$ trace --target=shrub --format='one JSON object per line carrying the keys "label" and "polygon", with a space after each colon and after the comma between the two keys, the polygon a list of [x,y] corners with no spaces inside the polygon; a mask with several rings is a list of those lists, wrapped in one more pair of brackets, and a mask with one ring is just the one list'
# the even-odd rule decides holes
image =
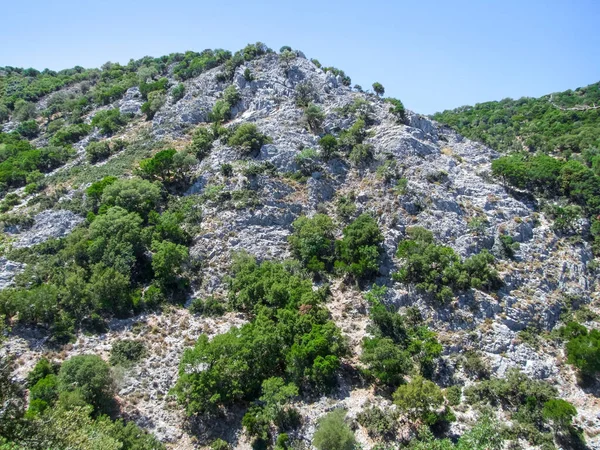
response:
{"label": "shrub", "polygon": [[166,96],[163,92],[157,91],[153,91],[148,96],[148,101],[143,104],[141,108],[142,113],[146,114],[146,120],[152,120],[161,107],[165,104],[166,100]]}
{"label": "shrub", "polygon": [[237,89],[238,88],[234,85],[230,85],[224,90],[223,95],[223,99],[230,107],[234,107],[235,105],[241,101],[241,96]]}
{"label": "shrub", "polygon": [[317,93],[315,87],[310,82],[306,81],[298,84],[295,89],[295,95],[296,105],[300,107],[305,108],[309,106],[309,104],[317,99]]}
{"label": "shrub", "polygon": [[463,263],[452,248],[438,245],[434,243],[432,233],[421,227],[408,228],[407,233],[409,238],[401,242],[398,247],[397,256],[404,261],[398,272],[393,275],[395,280],[405,283],[415,283],[417,288],[433,294],[438,301],[444,302],[450,300],[455,292],[470,288],[491,290],[499,286],[500,281],[496,272],[491,266],[494,260],[493,256],[485,250],[480,253],[468,258]]}
{"label": "shrub", "polygon": [[336,258],[335,265],[336,269],[353,276],[358,280],[370,278],[378,272],[379,268],[380,245],[383,241],[383,237],[375,220],[367,214],[362,214],[343,230],[343,238],[335,243]]}
{"label": "shrub", "polygon": [[77,142],[87,135],[92,130],[89,124],[81,124],[71,125],[61,129],[56,132],[50,139],[50,144],[60,146],[65,146]]}
{"label": "shrub", "polygon": [[30,400],[38,400],[44,402],[46,406],[52,405],[58,398],[59,393],[58,388],[58,381],[57,376],[53,374],[49,374],[43,378],[38,381],[31,387],[30,392]]}
{"label": "shrub", "polygon": [[36,108],[34,103],[20,99],[15,102],[13,110],[13,116],[14,120],[21,122],[36,118]]}
{"label": "shrub", "polygon": [[504,255],[508,258],[513,259],[515,255],[516,251],[518,251],[521,245],[513,240],[512,236],[505,234],[499,235],[500,246]]}
{"label": "shrub", "polygon": [[172,89],[171,93],[173,97],[173,102],[177,102],[183,98],[185,94],[185,86],[183,83],[179,83]]}
{"label": "shrub", "polygon": [[385,92],[385,90],[382,84],[378,82],[374,82],[372,86],[374,91],[377,95],[381,97]]}
{"label": "shrub", "polygon": [[4,104],[0,104],[0,124],[8,121],[10,116],[10,112],[8,108]]}
{"label": "shrub", "polygon": [[149,212],[155,208],[161,197],[161,190],[158,185],[147,180],[135,178],[129,179],[120,179],[104,187],[102,197],[102,203],[108,206],[118,206],[132,212],[137,212],[144,218]]}
{"label": "shrub", "polygon": [[389,112],[395,116],[401,123],[406,123],[406,112],[403,104],[400,100],[393,98],[387,98],[384,100],[390,104]]}
{"label": "shrub", "polygon": [[334,233],[335,227],[332,220],[327,215],[321,214],[317,214],[312,218],[302,216],[295,220],[292,225],[294,229],[293,233],[288,239],[295,255],[304,265],[309,270],[315,272],[319,272],[331,267],[334,254]]}
{"label": "shrub", "polygon": [[271,142],[270,138],[259,132],[257,126],[251,123],[245,123],[236,128],[236,129],[232,135],[228,140],[228,144],[231,146],[240,148],[245,154],[251,154],[259,152],[263,145]]}
{"label": "shrub", "polygon": [[542,414],[544,419],[552,422],[555,428],[560,429],[566,428],[571,424],[572,420],[577,414],[576,408],[570,403],[561,399],[552,399],[544,403]]}
{"label": "shrub", "polygon": [[112,109],[100,111],[92,118],[91,125],[99,128],[102,133],[107,135],[111,135],[118,131],[119,129],[127,123],[127,119],[125,115],[121,114],[120,110],[117,108]]}
{"label": "shrub", "polygon": [[34,386],[36,383],[49,375],[58,373],[57,372],[58,367],[52,364],[45,358],[41,358],[36,364],[32,370],[27,374],[27,385],[30,387]]}
{"label": "shrub", "polygon": [[233,167],[231,164],[227,163],[223,163],[220,168],[220,173],[225,177],[231,177],[233,174]]}
{"label": "shrub", "polygon": [[318,169],[318,162],[319,156],[315,150],[311,148],[305,148],[295,156],[295,161],[299,168],[302,173],[307,176]]}
{"label": "shrub", "polygon": [[244,76],[244,78],[247,82],[251,82],[254,81],[254,77],[249,68],[245,68],[243,76]]}
{"label": "shrub", "polygon": [[567,362],[573,365],[579,369],[582,375],[587,376],[593,376],[600,372],[600,331],[594,329],[584,334],[582,333],[575,337],[569,340],[566,346],[567,358]]}
{"label": "shrub", "polygon": [[200,127],[193,133],[192,141],[188,147],[188,149],[194,153],[199,160],[201,160],[208,155],[212,147],[213,143],[217,137],[210,129],[204,127]]}
{"label": "shrub", "polygon": [[399,387],[394,393],[393,397],[395,403],[400,411],[407,413],[411,419],[421,419],[429,422],[432,411],[442,405],[443,401],[443,396],[441,390],[436,384],[417,375],[408,383]]}
{"label": "shrub", "polygon": [[106,413],[110,412],[113,400],[114,387],[109,367],[99,356],[93,355],[82,355],[78,356],[74,356],[64,362],[61,367],[58,375],[59,391],[64,392],[76,391],[80,393],[83,399],[88,403],[93,406],[96,411]]}
{"label": "shrub", "polygon": [[111,148],[109,142],[105,141],[101,141],[99,142],[95,141],[89,143],[86,148],[86,154],[87,160],[91,163],[95,163],[107,159],[112,153]]}
{"label": "shrub", "polygon": [[35,120],[27,120],[29,121],[22,122],[17,126],[16,131],[18,133],[22,136],[30,139],[36,137],[39,133],[39,126]]}
{"label": "shrub", "polygon": [[311,103],[304,109],[304,117],[309,129],[314,132],[318,132],[325,118],[325,115],[321,108],[313,103]]}
{"label": "shrub", "polygon": [[319,141],[319,145],[321,148],[321,156],[324,160],[328,160],[333,157],[338,146],[338,140],[333,136],[329,134],[323,136]]}
{"label": "shrub", "polygon": [[462,395],[462,389],[460,385],[454,385],[447,388],[445,392],[445,395],[449,405],[452,406],[457,406],[461,403]]}
{"label": "shrub", "polygon": [[151,93],[156,92],[165,92],[167,88],[168,82],[168,78],[162,78],[156,81],[148,83],[145,80],[140,83],[139,89],[143,99],[149,99]]}
{"label": "shrub", "polygon": [[354,434],[350,428],[345,422],[346,410],[338,409],[327,414],[318,421],[317,428],[313,437],[313,445],[319,450],[353,450],[356,445],[356,440]]}
{"label": "shrub", "polygon": [[352,193],[348,196],[342,196],[337,200],[336,205],[336,212],[339,218],[344,222],[349,221],[352,216],[356,213],[356,206],[354,202],[355,199]]}
{"label": "shrub", "polygon": [[385,437],[392,436],[397,426],[397,422],[398,416],[397,412],[391,409],[384,410],[384,409],[373,406],[362,410],[358,415],[357,413],[357,420],[359,424],[367,429],[369,436],[374,437]]}
{"label": "shrub", "polygon": [[192,302],[189,309],[191,313],[207,316],[220,316],[224,314],[226,310],[226,308],[222,301],[220,301],[216,298],[211,296],[204,300],[200,298],[195,298]]}
{"label": "shrub", "polygon": [[403,377],[412,368],[412,364],[409,353],[403,350],[395,344],[393,340],[388,338],[365,338],[363,341],[363,351],[361,356],[361,360],[367,367],[368,372],[376,378],[381,383],[388,386],[397,386],[403,381]]}
{"label": "shrub", "polygon": [[349,155],[350,160],[356,167],[367,161],[373,157],[373,147],[369,144],[357,144],[353,146],[353,147]]}
{"label": "shrub", "polygon": [[146,351],[144,344],[140,341],[134,340],[124,339],[117,342],[112,346],[109,361],[111,365],[129,366],[138,361],[143,357]]}

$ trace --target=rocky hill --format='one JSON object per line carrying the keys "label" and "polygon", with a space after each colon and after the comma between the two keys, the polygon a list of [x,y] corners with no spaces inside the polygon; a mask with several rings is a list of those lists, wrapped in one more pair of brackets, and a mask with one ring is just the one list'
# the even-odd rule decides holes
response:
{"label": "rocky hill", "polygon": [[[257,43],[233,55],[220,51],[179,54],[56,74],[0,69],[5,115],[0,142],[3,224],[0,288],[0,309],[6,327],[3,349],[3,403],[15,407],[0,411],[0,436],[29,449],[49,438],[45,448],[265,448],[352,448],[354,439],[364,448],[568,448],[600,448],[600,408],[597,263],[589,239],[589,214],[575,218],[566,232],[533,192],[509,186],[491,168],[499,153],[423,116],[404,109],[401,102],[351,87],[349,76],[285,47],[278,54]],[[77,355],[97,355],[109,364],[111,409],[99,401],[98,386],[90,387],[75,376]],[[137,444],[113,422],[100,423],[99,412],[121,417],[157,437]],[[74,423],[62,434],[55,429],[65,423]],[[345,423],[332,411],[345,410]]]}

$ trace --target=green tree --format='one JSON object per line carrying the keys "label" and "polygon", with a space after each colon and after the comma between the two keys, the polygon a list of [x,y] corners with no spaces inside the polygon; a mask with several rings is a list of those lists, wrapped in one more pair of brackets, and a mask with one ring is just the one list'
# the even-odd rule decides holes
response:
{"label": "green tree", "polygon": [[255,124],[249,123],[245,123],[236,128],[234,132],[228,140],[228,144],[231,146],[240,148],[245,154],[251,154],[259,152],[263,145],[271,142],[270,138],[259,132]]}
{"label": "green tree", "polygon": [[96,412],[101,413],[109,413],[112,409],[113,405],[114,383],[111,375],[109,366],[97,355],[82,355],[71,357],[63,363],[60,369],[58,377],[59,392],[78,391],[86,402],[93,406]]}
{"label": "green tree", "polygon": [[432,411],[442,405],[443,401],[443,395],[439,387],[434,383],[426,379],[419,375],[417,375],[408,383],[399,387],[393,394],[394,402],[401,411],[407,413],[409,417],[413,419],[421,419],[427,422]]}
{"label": "green tree", "polygon": [[310,270],[314,272],[322,271],[331,265],[334,254],[334,234],[335,226],[331,218],[324,214],[316,214],[312,219],[305,216],[299,217],[292,225],[294,229],[294,233],[288,238],[294,253],[299,260]]}
{"label": "green tree", "polygon": [[325,114],[320,107],[311,102],[304,110],[304,117],[308,126],[309,130],[313,132],[318,132],[320,129],[325,118]]}
{"label": "green tree", "polygon": [[161,191],[160,186],[147,180],[135,178],[129,179],[120,179],[113,183],[105,187],[102,196],[102,203],[108,206],[116,206],[121,207],[131,212],[138,212],[142,217],[146,217],[148,213],[156,207],[161,198]]}
{"label": "green tree", "polygon": [[568,342],[566,346],[567,358],[567,362],[576,366],[584,376],[593,376],[600,372],[600,331],[593,329],[587,333],[575,337]]}
{"label": "green tree", "polygon": [[393,340],[388,338],[365,338],[363,341],[363,351],[361,357],[361,361],[366,365],[368,370],[380,383],[390,386],[398,386],[403,380],[403,375],[407,374],[412,367],[412,363],[409,353],[403,350],[395,344]]}
{"label": "green tree", "polygon": [[385,92],[385,90],[382,84],[378,82],[374,82],[372,86],[374,91],[377,95],[381,97]]}
{"label": "green tree", "polygon": [[313,445],[319,450],[351,450],[355,449],[357,445],[355,436],[351,429],[345,422],[346,411],[341,409],[337,409],[323,416],[319,421],[313,439]]}
{"label": "green tree", "polygon": [[319,139],[319,144],[321,148],[321,155],[323,159],[327,161],[333,157],[338,146],[338,140],[333,136],[328,134]]}
{"label": "green tree", "polygon": [[153,255],[152,258],[152,268],[154,272],[155,278],[162,286],[171,286],[176,283],[182,271],[183,266],[188,258],[188,251],[187,247],[167,241],[159,242],[155,241],[152,246]]}
{"label": "green tree", "polygon": [[383,241],[383,236],[375,220],[369,214],[362,214],[343,230],[343,238],[335,243],[336,258],[335,263],[336,269],[342,272],[352,274],[357,280],[370,278],[375,275],[379,269],[380,245]]}
{"label": "green tree", "polygon": [[576,408],[570,403],[561,399],[552,399],[544,403],[542,414],[545,420],[551,421],[556,429],[563,429],[571,425],[572,420],[577,414]]}

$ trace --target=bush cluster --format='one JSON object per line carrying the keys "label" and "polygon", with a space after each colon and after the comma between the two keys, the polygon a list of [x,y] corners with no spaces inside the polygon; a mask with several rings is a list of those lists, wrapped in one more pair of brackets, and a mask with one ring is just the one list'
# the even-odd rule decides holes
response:
{"label": "bush cluster", "polygon": [[[199,338],[194,348],[185,352],[180,365],[179,380],[173,390],[190,415],[215,412],[218,407],[231,405],[242,400],[257,400],[264,389],[264,382],[273,376],[282,378],[288,387],[290,382],[300,390],[326,390],[335,383],[335,375],[340,363],[339,358],[346,353],[346,345],[339,330],[328,318],[327,312],[321,305],[326,295],[324,291],[314,291],[310,280],[303,277],[293,265],[265,261],[260,264],[249,256],[239,255],[234,262],[231,279],[229,283],[230,303],[234,308],[251,313],[253,317],[251,322],[239,328],[235,328],[210,340],[205,334]],[[195,367],[203,370],[189,370]]]}
{"label": "bush cluster", "polygon": [[403,261],[399,271],[393,275],[394,279],[403,283],[414,283],[417,288],[427,292],[433,294],[438,301],[445,302],[453,298],[455,293],[471,288],[486,290],[492,290],[500,287],[500,280],[496,271],[491,267],[494,260],[493,256],[485,250],[462,261],[451,247],[442,246],[435,243],[431,232],[421,227],[414,227],[407,230],[408,238],[399,243],[397,254]]}

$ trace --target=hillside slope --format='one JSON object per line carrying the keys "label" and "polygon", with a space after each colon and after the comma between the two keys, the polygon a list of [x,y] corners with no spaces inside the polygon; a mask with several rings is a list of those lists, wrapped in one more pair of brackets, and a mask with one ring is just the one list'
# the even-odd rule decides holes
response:
{"label": "hillside slope", "polygon": [[[322,417],[334,409],[345,408],[352,433],[364,448],[412,441],[413,448],[431,448],[423,424],[429,424],[437,439],[463,437],[455,448],[496,448],[498,438],[530,448],[579,448],[581,430],[589,448],[600,448],[599,385],[595,372],[581,383],[577,367],[567,363],[566,345],[578,337],[560,328],[568,322],[578,322],[593,335],[599,312],[596,262],[588,241],[558,232],[532,196],[508,190],[492,176],[491,164],[500,154],[435,122],[374,95],[351,89],[348,76],[287,49],[278,54],[256,45],[234,55],[181,55],[141,60],[126,67],[108,65],[59,86],[26,97],[33,108],[11,99],[2,139],[4,173],[24,172],[22,177],[5,178],[0,312],[12,327],[3,344],[2,358],[15,357],[14,380],[20,386],[42,356],[57,364],[81,354],[94,354],[114,363],[116,413],[152,433],[170,448],[205,448],[222,438],[235,448],[274,444],[284,430],[295,449],[309,445]],[[434,380],[429,407],[416,411],[414,397],[391,393],[422,378]],[[115,363],[115,348],[127,339],[143,343],[145,354],[132,364]],[[292,391],[273,407],[263,382],[279,376]],[[561,398],[571,403],[578,412],[559,419],[546,412]],[[29,418],[35,424],[49,414],[59,414],[66,401],[61,395],[56,408]],[[293,420],[272,419],[270,410],[298,412]],[[64,363],[58,375],[60,389],[70,393]],[[474,447],[472,429],[485,431],[485,438]],[[39,129],[27,137],[26,121],[34,121]],[[123,437],[107,431],[108,438],[123,442]],[[2,84],[8,93],[11,78],[4,76]]]}
{"label": "hillside slope", "polygon": [[466,137],[479,141],[501,152],[520,150],[541,151],[548,153],[561,152],[566,154],[579,153],[591,147],[600,147],[600,82],[576,89],[544,96],[537,98],[505,99],[501,101],[487,102],[436,113],[431,117],[435,120],[450,126]]}

